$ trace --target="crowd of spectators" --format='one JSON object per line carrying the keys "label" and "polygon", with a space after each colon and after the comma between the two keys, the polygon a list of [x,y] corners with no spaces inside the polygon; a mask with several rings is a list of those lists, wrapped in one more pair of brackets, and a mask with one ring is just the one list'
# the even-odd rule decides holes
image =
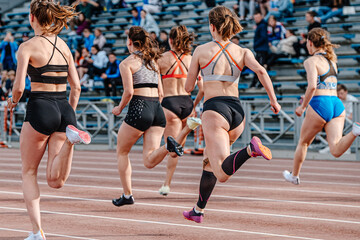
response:
{"label": "crowd of spectators", "polygon": [[[239,0],[232,8],[239,16],[241,21],[254,21],[255,29],[253,49],[257,60],[269,71],[279,58],[295,57],[299,58],[308,56],[306,45],[307,32],[316,27],[321,27],[321,23],[326,23],[329,19],[342,16],[345,10],[350,4],[350,0],[320,0],[320,6],[311,8],[306,14],[305,18],[309,25],[297,35],[293,30],[285,28],[281,21],[285,18],[292,16],[294,0]],[[64,4],[76,4],[79,15],[69,24],[71,30],[68,34],[68,44],[74,53],[75,61],[81,82],[84,86],[93,87],[94,81],[102,81],[106,96],[117,95],[116,90],[121,83],[121,77],[118,70],[119,61],[113,51],[109,42],[101,29],[92,27],[92,18],[102,11],[109,11],[113,9],[130,7],[125,0],[60,0]],[[163,11],[163,0],[143,0],[143,4],[131,8],[131,25],[144,27],[149,33],[151,37],[159,43],[160,49],[164,52],[170,49],[168,41],[168,31],[160,29],[158,24],[153,15]],[[17,42],[9,31],[0,45],[0,63],[7,74],[16,69],[16,52],[20,44],[29,38],[26,33]],[[255,76],[250,87],[262,87],[258,80]],[[240,45],[240,39],[237,35],[230,40]],[[5,85],[2,77],[2,94],[6,94]]]}

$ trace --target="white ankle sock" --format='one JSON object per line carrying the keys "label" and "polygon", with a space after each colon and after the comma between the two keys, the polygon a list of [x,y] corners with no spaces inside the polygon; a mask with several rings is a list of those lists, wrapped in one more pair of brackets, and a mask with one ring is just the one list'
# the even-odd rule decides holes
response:
{"label": "white ankle sock", "polygon": [[124,193],[124,197],[127,199],[130,199],[132,195],[125,195]]}

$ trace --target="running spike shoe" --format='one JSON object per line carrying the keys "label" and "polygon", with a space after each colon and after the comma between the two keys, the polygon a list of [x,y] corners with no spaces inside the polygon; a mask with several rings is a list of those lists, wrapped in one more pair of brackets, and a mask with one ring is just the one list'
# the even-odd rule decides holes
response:
{"label": "running spike shoe", "polygon": [[28,237],[25,239],[23,240],[46,240],[45,234],[44,234],[43,230],[39,230],[39,232],[35,234],[32,232],[30,232]]}
{"label": "running spike shoe", "polygon": [[195,130],[198,126],[202,124],[201,119],[199,118],[193,117],[189,117],[187,120],[187,125],[190,129]]}
{"label": "running spike shoe", "polygon": [[165,196],[167,196],[170,192],[170,188],[171,187],[167,186],[162,185],[162,186],[159,190],[159,194]]}
{"label": "running spike shoe", "polygon": [[258,137],[254,136],[251,141],[250,143],[251,151],[251,157],[256,157],[261,156],[267,160],[273,159],[272,158],[272,154],[270,149],[263,145],[262,144],[261,140]]}
{"label": "running spike shoe", "polygon": [[189,211],[185,211],[183,212],[183,216],[188,220],[193,221],[197,223],[201,223],[203,222],[204,214],[202,213],[196,213],[194,209],[196,208],[193,208],[193,209]]}
{"label": "running spike shoe", "polygon": [[284,171],[283,172],[283,176],[287,182],[290,182],[294,184],[295,185],[299,185],[300,183],[300,178],[295,176],[293,176],[292,172],[290,172],[286,170]]}
{"label": "running spike shoe", "polygon": [[132,195],[129,199],[126,198],[124,194],[119,198],[117,199],[113,199],[112,202],[115,206],[119,207],[125,205],[130,205],[134,204],[134,199]]}
{"label": "running spike shoe", "polygon": [[68,125],[66,128],[66,135],[69,141],[73,144],[81,143],[88,144],[91,142],[91,138],[89,134],[89,133],[82,131],[78,129],[74,126],[72,125]]}
{"label": "running spike shoe", "polygon": [[176,141],[173,137],[169,136],[167,138],[167,149],[169,152],[173,152],[177,154],[178,156],[182,156],[184,154],[183,147],[178,143]]}

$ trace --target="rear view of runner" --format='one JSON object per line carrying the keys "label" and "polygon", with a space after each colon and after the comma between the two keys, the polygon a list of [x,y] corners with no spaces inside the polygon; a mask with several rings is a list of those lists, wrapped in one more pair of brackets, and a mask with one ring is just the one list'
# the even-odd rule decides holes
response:
{"label": "rear view of runner", "polygon": [[200,70],[203,77],[204,85],[204,97],[205,101],[202,117],[202,124],[206,145],[204,153],[204,168],[201,179],[200,184],[199,198],[196,207],[189,211],[185,211],[183,214],[186,219],[201,223],[203,220],[204,209],[215,185],[217,180],[221,182],[226,182],[249,158],[261,156],[269,161],[272,157],[271,152],[267,147],[263,146],[259,138],[253,137],[249,145],[243,149],[230,155],[230,146],[237,140],[244,130],[245,124],[245,116],[239,100],[238,83],[242,69],[245,65],[257,74],[269,97],[273,112],[277,114],[281,108],[277,101],[271,81],[266,71],[255,59],[254,55],[250,50],[242,48],[230,42],[231,37],[240,32],[242,28],[237,17],[227,8],[223,6],[219,6],[212,9],[209,13],[210,31],[214,41],[207,43],[196,48],[191,62],[185,87],[187,92],[191,92],[195,86],[196,80]]}
{"label": "rear view of runner", "polygon": [[[20,99],[24,90],[26,73],[31,77],[31,92],[27,107],[25,120],[21,130],[20,145],[22,164],[22,174],[24,199],[33,228],[27,240],[44,240],[45,236],[41,228],[40,209],[40,193],[37,178],[38,167],[47,147],[48,149],[48,159],[46,172],[48,185],[53,188],[61,188],[69,177],[73,154],[73,145],[77,143],[89,144],[91,140],[89,134],[78,130],[76,124],[75,110],[77,105],[81,90],[78,76],[71,53],[65,42],[56,36],[66,25],[67,21],[75,15],[73,7],[59,5],[50,0],[32,0],[30,7],[29,21],[35,33],[35,37],[21,44],[18,53],[18,64],[16,77],[13,89],[13,97],[8,100],[8,107],[12,111]],[[71,88],[69,102],[66,96],[66,86],[68,82]]]}
{"label": "rear view of runner", "polygon": [[[194,108],[201,100],[203,96],[202,81],[198,81],[199,91],[194,103],[190,93],[185,92],[185,84],[188,70],[191,60],[191,45],[195,36],[189,33],[186,27],[182,25],[171,28],[169,36],[169,43],[171,50],[164,53],[158,61],[160,72],[162,75],[162,80],[164,92],[164,98],[161,105],[163,107],[166,119],[166,125],[164,135],[164,140],[169,136],[178,136],[183,128],[186,127],[186,135],[190,133],[192,129],[186,126],[186,121],[195,128],[202,122],[199,118],[189,117],[194,110]],[[167,164],[167,173],[164,185],[159,189],[159,193],[165,196],[169,194],[171,181],[177,165],[178,157],[172,158],[174,157],[169,156]],[[184,145],[186,137],[181,144]]]}

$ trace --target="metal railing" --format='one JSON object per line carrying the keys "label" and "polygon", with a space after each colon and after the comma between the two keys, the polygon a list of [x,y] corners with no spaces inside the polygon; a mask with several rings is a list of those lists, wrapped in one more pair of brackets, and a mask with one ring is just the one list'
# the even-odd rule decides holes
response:
{"label": "metal railing", "polygon": [[[298,101],[291,100],[287,101],[280,101],[282,109],[278,115],[273,113],[269,102],[265,100],[258,101],[242,101],[242,105],[246,116],[245,128],[243,133],[236,143],[236,146],[243,146],[249,143],[253,135],[259,136],[268,145],[275,148],[295,149],[299,139],[302,122],[304,117],[296,117],[295,110],[299,105]],[[118,130],[126,114],[127,110],[126,108],[120,116],[113,116],[112,111],[114,106],[114,102],[108,102],[98,101],[94,102],[90,101],[80,101],[76,110],[77,122],[79,128],[87,131],[92,135],[93,143],[98,143],[107,144],[109,149],[114,149],[116,146]],[[12,140],[18,140],[22,123],[25,113],[25,105],[19,105],[14,113],[13,122],[13,133],[11,137],[3,130],[4,122],[4,110],[0,106],[0,121],[1,131],[0,141],[6,141],[10,145]],[[351,130],[352,122],[360,120],[360,103],[353,102],[353,120],[347,119],[345,123],[344,134],[348,133]],[[316,138],[317,143],[310,146],[310,148],[317,149],[325,148],[328,144],[327,143],[325,134],[323,132],[318,134]],[[357,160],[360,160],[359,142],[358,137],[352,146],[352,152],[355,152]],[[9,119],[7,119],[9,125]]]}

